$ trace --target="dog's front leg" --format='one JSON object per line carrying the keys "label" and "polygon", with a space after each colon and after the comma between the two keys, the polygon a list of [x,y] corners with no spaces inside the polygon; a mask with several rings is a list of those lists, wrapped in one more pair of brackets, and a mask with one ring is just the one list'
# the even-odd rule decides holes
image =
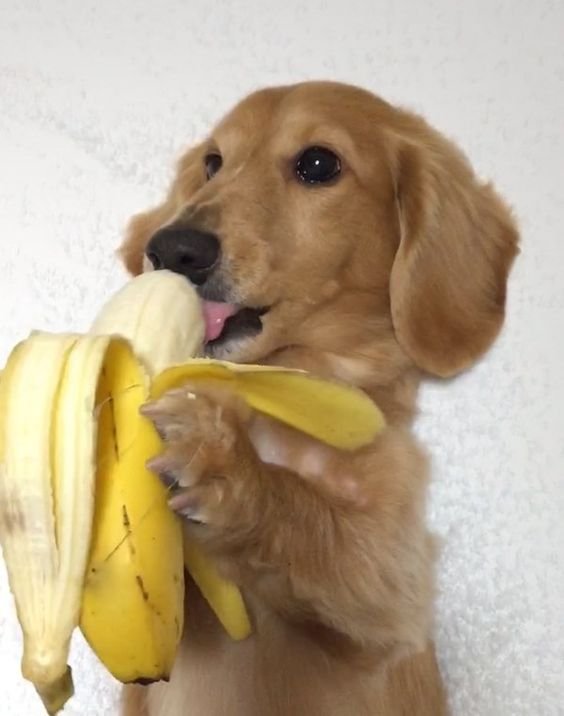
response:
{"label": "dog's front leg", "polygon": [[250,412],[240,401],[221,388],[211,385],[173,391],[143,409],[165,440],[165,450],[149,464],[171,490],[170,507],[185,517],[189,532],[228,569],[228,575],[283,618],[309,630],[313,638],[382,657],[424,647],[428,637],[432,591],[432,546],[423,524],[423,495],[426,478],[421,473],[421,457],[406,433],[389,430],[367,450],[345,456],[347,490],[339,491],[335,479],[310,481],[288,469],[261,461],[248,435]]}

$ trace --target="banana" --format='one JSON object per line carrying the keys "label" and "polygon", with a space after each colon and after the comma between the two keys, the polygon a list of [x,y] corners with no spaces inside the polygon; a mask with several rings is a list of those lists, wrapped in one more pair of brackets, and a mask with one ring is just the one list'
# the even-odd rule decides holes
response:
{"label": "banana", "polygon": [[[128,284],[105,305],[87,336],[35,332],[12,351],[0,384],[0,539],[24,637],[23,676],[33,682],[49,713],[57,713],[73,692],[72,675],[67,663],[71,635],[78,624],[98,657],[115,677],[124,682],[168,679],[183,626],[184,571],[182,531],[178,519],[167,509],[167,494],[157,477],[145,469],[145,461],[160,450],[160,441],[152,425],[138,413],[149,392],[151,372],[191,357],[202,345],[204,326],[196,294],[186,281],[171,273],[157,277],[148,275]],[[158,284],[160,297],[156,313],[154,290]]]}
{"label": "banana", "polygon": [[[169,272],[149,272],[128,283],[103,307],[93,323],[91,332],[127,339],[134,352],[112,345],[99,386],[99,443],[96,499],[97,503],[91,556],[85,584],[80,628],[93,649],[112,674],[122,682],[147,681],[168,678],[183,625],[183,541],[178,521],[167,509],[166,492],[155,475],[146,470],[145,462],[161,449],[160,441],[151,424],[139,414],[139,407],[150,397],[156,397],[150,379],[166,366],[182,364],[201,351],[204,335],[204,324],[197,295],[184,278]],[[244,639],[250,632],[250,623],[240,594],[236,587],[222,579],[196,545],[191,545],[185,538],[184,560],[190,570],[191,557],[198,565],[194,579],[233,639]]]}
{"label": "banana", "polygon": [[102,308],[93,323],[90,333],[113,337],[98,385],[96,402],[99,407],[95,511],[91,552],[84,586],[80,628],[91,647],[113,676],[124,683],[168,679],[182,632],[184,613],[184,574],[182,534],[179,520],[168,509],[166,491],[157,477],[145,468],[146,461],[161,449],[160,440],[152,425],[138,411],[148,398],[152,377],[165,367],[187,361],[201,350],[204,334],[204,323],[197,294],[182,276],[168,272],[142,275],[125,285]]}
{"label": "banana", "polygon": [[49,714],[56,714],[73,692],[71,671],[67,664],[70,638],[77,625],[105,667],[121,682],[145,682],[168,678],[182,632],[184,616],[184,566],[232,639],[245,639],[252,629],[240,590],[222,578],[204,553],[183,534],[178,518],[167,509],[167,491],[144,464],[162,449],[159,435],[138,410],[143,403],[185,383],[215,382],[236,393],[254,408],[333,446],[349,451],[369,442],[385,425],[379,409],[360,391],[314,378],[303,372],[276,367],[246,366],[200,358],[205,328],[196,291],[181,276],[160,270],[132,279],[103,306],[87,335],[35,332],[13,349],[0,379],[0,539],[24,639],[23,676],[33,682]]}

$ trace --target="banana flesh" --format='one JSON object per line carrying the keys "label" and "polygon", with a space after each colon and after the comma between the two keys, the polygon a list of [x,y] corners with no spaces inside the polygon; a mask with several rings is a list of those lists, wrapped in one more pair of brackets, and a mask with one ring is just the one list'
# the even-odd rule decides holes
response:
{"label": "banana flesh", "polygon": [[184,277],[169,271],[146,272],[127,283],[111,297],[98,313],[90,329],[91,334],[116,336],[126,339],[133,346],[136,358],[142,363],[150,376],[155,376],[168,367],[185,363],[200,353],[204,342],[205,326],[198,297],[195,291]]}

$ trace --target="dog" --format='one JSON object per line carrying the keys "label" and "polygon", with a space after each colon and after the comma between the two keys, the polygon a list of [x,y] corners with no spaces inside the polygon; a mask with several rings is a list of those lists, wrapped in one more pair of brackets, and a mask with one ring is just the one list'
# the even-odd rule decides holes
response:
{"label": "dog", "polygon": [[307,82],[257,91],[240,102],[215,128],[208,138],[182,155],[164,202],[132,218],[119,252],[130,273],[166,268],[183,275],[198,288],[206,323],[206,355],[219,359],[298,368],[363,389],[383,411],[388,425],[369,446],[353,452],[341,452],[259,415],[217,385],[187,386],[143,407],[164,439],[164,451],[151,465],[175,491],[170,506],[183,516],[185,529],[215,561],[222,573],[240,586],[253,621],[253,634],[244,642],[231,642],[189,579],[186,630],[169,684],[125,687],[123,714],[136,716],[443,716],[449,709],[432,639],[436,546],[424,522],[428,471],[426,454],[412,434],[418,388],[425,376],[449,378],[469,369],[491,346],[503,326],[508,276],[519,249],[519,233],[509,208],[490,185],[479,181],[462,152],[422,118],[357,87],[331,82]]}

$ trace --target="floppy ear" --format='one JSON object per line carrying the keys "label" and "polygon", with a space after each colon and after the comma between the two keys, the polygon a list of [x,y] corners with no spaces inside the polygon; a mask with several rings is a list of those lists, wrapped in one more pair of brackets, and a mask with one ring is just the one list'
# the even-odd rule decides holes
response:
{"label": "floppy ear", "polygon": [[203,180],[202,157],[202,148],[199,144],[183,155],[177,165],[174,179],[163,203],[147,211],[134,215],[130,220],[126,228],[124,240],[118,250],[118,255],[130,273],[136,275],[142,273],[144,266],[144,250],[154,233],[165,224],[171,222],[198,189]]}
{"label": "floppy ear", "polygon": [[118,255],[125,265],[126,269],[134,276],[141,274],[144,269],[144,251],[150,239],[157,230],[171,219],[174,214],[174,205],[168,198],[164,203],[150,210],[134,215],[130,220],[126,228],[125,237],[118,251]]}
{"label": "floppy ear", "polygon": [[396,160],[395,175],[401,237],[391,274],[390,290],[392,317],[397,339],[404,350],[421,369],[441,377],[452,376],[466,369],[488,349],[497,336],[503,324],[508,274],[517,252],[518,234],[509,211],[490,186],[480,184],[463,156],[448,141],[430,131],[414,141],[401,140]]}

